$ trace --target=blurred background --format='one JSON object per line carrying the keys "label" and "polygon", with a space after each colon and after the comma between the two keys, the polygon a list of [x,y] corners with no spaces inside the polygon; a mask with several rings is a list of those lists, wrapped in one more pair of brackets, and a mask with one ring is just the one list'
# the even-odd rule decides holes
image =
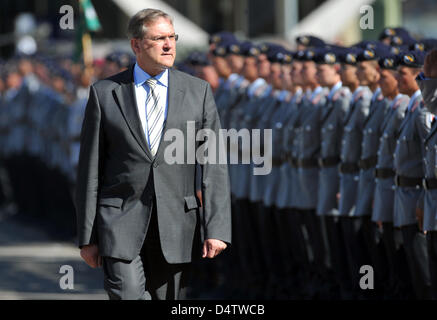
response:
{"label": "blurred background", "polygon": [[[240,0],[79,0],[2,0],[0,6],[0,259],[0,299],[105,299],[101,272],[87,267],[81,260],[75,244],[75,217],[72,199],[79,148],[79,138],[89,85],[96,81],[121,71],[135,61],[126,36],[126,28],[129,17],[145,7],[158,8],[173,16],[176,31],[179,35],[176,65],[188,67],[189,73],[205,78],[205,71],[189,64],[194,52],[208,52],[210,36],[224,30],[234,33],[238,39],[261,43],[265,41],[276,42],[291,50],[296,48],[295,37],[304,34],[311,34],[331,43],[350,45],[361,40],[374,39],[387,27],[404,26],[416,39],[437,37],[437,4],[435,0]],[[192,292],[192,298],[230,298],[220,288],[224,275],[208,262],[199,268],[197,283]],[[62,290],[59,285],[61,265],[71,265],[75,271],[74,290]],[[373,10],[373,29],[360,29],[360,20],[365,13],[359,10],[369,5]]]}

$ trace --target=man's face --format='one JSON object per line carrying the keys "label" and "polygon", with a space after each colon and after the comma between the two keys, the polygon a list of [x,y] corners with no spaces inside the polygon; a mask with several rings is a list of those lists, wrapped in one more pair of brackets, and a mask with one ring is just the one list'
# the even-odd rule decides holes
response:
{"label": "man's face", "polygon": [[251,82],[256,80],[258,78],[258,74],[256,58],[254,57],[246,57],[244,61],[243,71],[243,75],[247,80],[251,81]]}
{"label": "man's face", "polygon": [[379,80],[379,76],[378,72],[374,63],[374,61],[363,61],[359,63],[357,70],[357,76],[359,80],[361,85],[368,86],[375,83]]}
{"label": "man's face", "polygon": [[265,79],[269,77],[270,71],[270,63],[265,54],[261,54],[257,57],[258,67],[258,71],[259,77],[260,77]]}
{"label": "man's face", "polygon": [[303,63],[302,70],[302,76],[304,84],[305,85],[310,85],[318,82],[317,81],[316,75],[317,71],[315,63],[312,61],[306,61]]}
{"label": "man's face", "polygon": [[302,62],[298,61],[293,61],[291,68],[291,76],[292,80],[295,85],[303,85],[302,77],[301,73],[302,67]]}
{"label": "man's face", "polygon": [[133,50],[140,65],[144,66],[154,72],[159,72],[167,68],[172,67],[176,56],[176,44],[174,36],[175,35],[174,28],[170,20],[161,17],[147,25],[147,31],[145,35],[142,39],[131,39],[131,45]]}
{"label": "man's face", "polygon": [[357,68],[355,66],[347,64],[343,64],[341,67],[340,72],[341,80],[345,86],[346,85],[352,84],[358,82],[358,79],[356,73]]}
{"label": "man's face", "polygon": [[317,78],[320,85],[324,86],[331,87],[336,84],[337,80],[338,82],[338,77],[336,67],[332,65],[325,64],[321,64],[317,66]]}
{"label": "man's face", "polygon": [[283,64],[281,67],[281,78],[284,83],[284,87],[287,89],[291,89],[292,85],[293,85],[291,75],[291,65],[289,64]]}
{"label": "man's face", "polygon": [[226,56],[226,60],[231,69],[233,73],[241,73],[244,63],[244,57],[234,54],[230,54]]}
{"label": "man's face", "polygon": [[211,60],[213,65],[216,70],[216,71],[220,77],[227,77],[231,72],[231,71],[225,58],[223,57],[216,56],[212,56],[212,60]]}
{"label": "man's face", "polygon": [[416,91],[418,87],[415,78],[417,74],[414,70],[405,66],[400,66],[398,69],[396,80],[398,81],[398,86],[400,93],[407,94],[408,94],[412,91]]}
{"label": "man's face", "polygon": [[379,84],[381,88],[382,94],[386,97],[388,97],[396,94],[398,90],[398,84],[395,75],[396,72],[392,70],[385,69],[381,69],[380,71],[380,75]]}
{"label": "man's face", "polygon": [[272,63],[271,66],[270,70],[271,70],[269,79],[269,83],[271,83],[272,84],[274,88],[279,90],[283,88],[284,82],[283,84],[283,80],[281,77],[281,65],[278,63]]}

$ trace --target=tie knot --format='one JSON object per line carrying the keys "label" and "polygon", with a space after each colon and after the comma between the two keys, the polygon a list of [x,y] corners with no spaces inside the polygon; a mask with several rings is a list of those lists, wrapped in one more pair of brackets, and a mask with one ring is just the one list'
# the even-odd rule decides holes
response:
{"label": "tie knot", "polygon": [[157,79],[153,78],[150,78],[145,81],[148,86],[152,89],[154,89],[157,83]]}

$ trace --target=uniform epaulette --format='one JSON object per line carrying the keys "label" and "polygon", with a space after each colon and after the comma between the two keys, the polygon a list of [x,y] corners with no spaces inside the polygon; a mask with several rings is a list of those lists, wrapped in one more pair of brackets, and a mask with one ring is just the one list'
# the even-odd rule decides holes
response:
{"label": "uniform epaulette", "polygon": [[413,105],[411,108],[411,112],[414,112],[417,107],[420,106],[421,108],[425,105],[422,103],[420,103],[424,101],[422,100],[417,100]]}
{"label": "uniform epaulette", "polygon": [[335,101],[341,97],[346,97],[346,94],[347,90],[343,87],[338,90],[337,91],[334,95],[332,99],[332,101]]}
{"label": "uniform epaulette", "polygon": [[321,92],[314,97],[311,101],[311,103],[315,105],[316,104],[320,101],[323,95],[323,91]]}
{"label": "uniform epaulette", "polygon": [[364,90],[361,90],[355,97],[355,98],[353,102],[355,102],[362,98],[364,94]]}

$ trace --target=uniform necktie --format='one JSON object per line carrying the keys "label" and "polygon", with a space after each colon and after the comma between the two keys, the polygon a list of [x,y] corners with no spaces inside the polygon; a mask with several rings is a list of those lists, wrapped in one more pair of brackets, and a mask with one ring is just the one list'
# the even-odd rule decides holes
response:
{"label": "uniform necktie", "polygon": [[164,117],[164,110],[159,103],[159,96],[155,90],[157,81],[155,78],[149,78],[146,82],[150,89],[146,102],[146,116],[148,126],[149,144],[150,149],[153,156],[155,156],[157,150],[159,145],[160,140],[163,127]]}

